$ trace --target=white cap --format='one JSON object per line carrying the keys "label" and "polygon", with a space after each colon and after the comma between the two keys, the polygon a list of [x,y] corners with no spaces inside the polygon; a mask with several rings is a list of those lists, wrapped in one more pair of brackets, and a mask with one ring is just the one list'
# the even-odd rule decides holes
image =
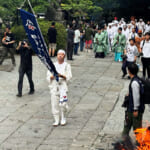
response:
{"label": "white cap", "polygon": [[143,21],[143,19],[139,19],[139,21]]}
{"label": "white cap", "polygon": [[128,26],[125,24],[122,26],[125,28]]}
{"label": "white cap", "polygon": [[65,50],[59,49],[61,50],[58,50],[57,54],[62,53],[65,55],[65,53],[66,55]]}
{"label": "white cap", "polygon": [[118,24],[118,21],[116,20],[113,21],[115,22],[113,23]]}

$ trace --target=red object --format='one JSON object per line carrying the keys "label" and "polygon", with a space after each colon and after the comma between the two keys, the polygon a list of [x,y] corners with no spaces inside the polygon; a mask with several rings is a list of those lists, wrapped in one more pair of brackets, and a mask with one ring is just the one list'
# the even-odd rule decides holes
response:
{"label": "red object", "polygon": [[28,25],[28,28],[34,31],[35,29],[35,27],[31,25]]}
{"label": "red object", "polygon": [[86,43],[85,41],[86,45],[88,45],[92,44],[92,40],[87,41],[86,39]]}
{"label": "red object", "polygon": [[115,17],[114,16],[114,20],[117,20],[119,18]]}

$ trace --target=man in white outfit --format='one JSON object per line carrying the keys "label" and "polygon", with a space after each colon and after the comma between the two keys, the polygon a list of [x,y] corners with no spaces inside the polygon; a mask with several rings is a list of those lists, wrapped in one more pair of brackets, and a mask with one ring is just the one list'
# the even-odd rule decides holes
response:
{"label": "man in white outfit", "polygon": [[150,32],[150,21],[148,21],[145,27],[145,33]]}
{"label": "man in white outfit", "polygon": [[108,36],[108,40],[110,48],[110,52],[112,48],[113,38],[113,34],[112,23],[109,23],[108,26],[107,30]]}
{"label": "man in white outfit", "polygon": [[132,25],[130,24],[126,25],[128,26],[129,34],[132,32],[132,27],[131,29]]}
{"label": "man in white outfit", "polygon": [[113,40],[114,38],[118,32],[118,24],[116,23],[112,23],[112,34],[113,32],[112,36]]}
{"label": "man in white outfit", "polygon": [[143,20],[144,19],[140,19],[137,25],[139,30],[142,30],[143,34],[145,31],[145,24]]}
{"label": "man in white outfit", "polygon": [[129,34],[129,29],[128,29],[126,24],[125,26],[124,24],[122,33],[125,35],[126,39],[127,41],[129,36],[130,32]]}
{"label": "man in white outfit", "polygon": [[63,126],[66,125],[66,118],[65,114],[68,108],[68,103],[67,105],[68,97],[67,99],[68,88],[67,84],[70,79],[72,78],[71,65],[64,61],[66,55],[64,50],[59,50],[57,54],[57,62],[54,63],[54,64],[59,75],[59,81],[57,82],[54,77],[50,71],[47,72],[47,81],[49,82],[49,86],[51,97],[52,115],[53,113],[54,121],[53,126],[56,127],[60,124]]}

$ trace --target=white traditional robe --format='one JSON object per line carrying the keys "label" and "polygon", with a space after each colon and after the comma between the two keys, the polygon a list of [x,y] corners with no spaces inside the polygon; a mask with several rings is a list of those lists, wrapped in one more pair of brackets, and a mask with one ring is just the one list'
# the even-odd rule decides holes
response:
{"label": "white traditional robe", "polygon": [[109,26],[107,30],[108,34],[108,40],[110,47],[112,47],[113,39],[113,31],[112,26],[110,29]]}
{"label": "white traditional robe", "polygon": [[122,34],[124,34],[126,38],[127,41],[129,37],[129,31],[128,27],[125,31],[123,28]]}
{"label": "white traditional robe", "polygon": [[145,33],[150,32],[150,25],[146,24],[145,29]]}
{"label": "white traditional robe", "polygon": [[137,26],[140,31],[141,29],[143,33],[145,30],[145,23],[143,22],[139,22],[137,25]]}
{"label": "white traditional robe", "polygon": [[[62,75],[66,76],[66,80],[65,80],[61,78],[60,77],[58,82],[54,79],[55,80],[51,80],[50,78],[52,75],[53,74],[49,71],[47,71],[47,80],[49,84],[49,86],[51,97],[52,113],[55,117],[55,115],[59,115],[60,111],[59,104],[62,103],[67,103],[68,99],[67,97],[68,89],[68,84],[67,86],[68,81],[70,81],[72,77],[71,66],[66,62],[62,63],[64,64],[60,64],[58,62],[54,63],[54,64],[58,73]],[[68,107],[68,105],[64,105],[64,106]]]}

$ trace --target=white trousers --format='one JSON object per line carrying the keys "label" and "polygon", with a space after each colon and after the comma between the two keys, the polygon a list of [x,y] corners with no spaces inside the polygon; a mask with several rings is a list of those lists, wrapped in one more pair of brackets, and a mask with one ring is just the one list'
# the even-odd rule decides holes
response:
{"label": "white trousers", "polygon": [[67,102],[60,103],[60,98],[59,89],[57,87],[53,87],[55,88],[51,89],[50,94],[51,92],[51,104],[52,114],[55,118],[55,116],[59,116],[62,112],[63,110],[63,112],[67,111],[68,107],[68,106]]}

